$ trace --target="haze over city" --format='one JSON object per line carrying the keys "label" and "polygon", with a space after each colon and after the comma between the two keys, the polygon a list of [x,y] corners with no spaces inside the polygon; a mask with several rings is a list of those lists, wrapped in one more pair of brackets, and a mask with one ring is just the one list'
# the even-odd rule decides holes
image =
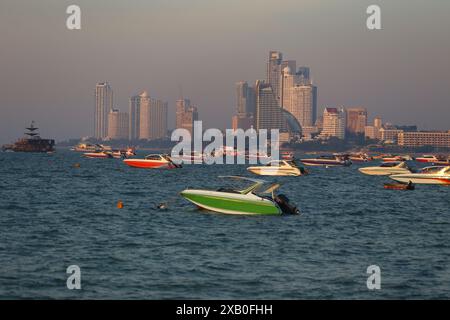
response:
{"label": "haze over city", "polygon": [[[327,106],[363,106],[367,108],[371,119],[376,115],[396,124],[417,124],[420,129],[450,129],[450,37],[450,2],[446,1],[322,1],[277,1],[245,0],[211,1],[204,0],[176,1],[76,1],[82,11],[82,29],[69,31],[65,26],[67,6],[73,1],[40,1],[4,0],[0,5],[0,35],[2,51],[0,67],[0,143],[10,142],[21,136],[25,126],[35,119],[43,136],[62,139],[93,135],[94,91],[96,82],[109,81],[114,91],[114,108],[127,111],[130,97],[146,89],[152,96],[169,102],[169,128],[174,128],[175,102],[181,95],[188,98],[197,106],[205,127],[231,128],[231,117],[236,111],[235,82],[246,79],[251,85],[256,79],[264,79],[269,50],[278,50],[284,53],[284,58],[296,60],[298,64],[310,67],[314,83],[318,88],[319,113]],[[366,28],[366,7],[375,2],[382,10],[382,30],[370,31]]]}

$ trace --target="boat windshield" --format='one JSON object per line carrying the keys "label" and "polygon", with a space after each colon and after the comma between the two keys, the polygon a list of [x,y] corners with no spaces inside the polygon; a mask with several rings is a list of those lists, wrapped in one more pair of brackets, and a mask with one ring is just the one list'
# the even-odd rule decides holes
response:
{"label": "boat windshield", "polygon": [[254,191],[267,183],[263,180],[243,177],[237,176],[218,176],[221,178],[226,178],[226,186],[216,190],[220,192],[238,193],[243,194],[247,194]]}
{"label": "boat windshield", "polygon": [[285,161],[287,164],[293,167],[298,167],[297,163],[293,160],[288,160],[290,161]]}
{"label": "boat windshield", "polygon": [[144,158],[147,160],[161,160],[161,156],[159,155],[149,155]]}
{"label": "boat windshield", "polygon": [[383,163],[379,166],[384,168],[387,167],[394,167],[398,165],[400,163],[398,162],[387,162]]}
{"label": "boat windshield", "polygon": [[432,174],[437,173],[443,169],[445,167],[440,167],[436,166],[434,167],[429,167],[423,168],[420,172],[420,173],[425,174]]}
{"label": "boat windshield", "polygon": [[319,156],[319,159],[324,159],[335,160],[336,158],[336,156],[330,155],[323,155]]}

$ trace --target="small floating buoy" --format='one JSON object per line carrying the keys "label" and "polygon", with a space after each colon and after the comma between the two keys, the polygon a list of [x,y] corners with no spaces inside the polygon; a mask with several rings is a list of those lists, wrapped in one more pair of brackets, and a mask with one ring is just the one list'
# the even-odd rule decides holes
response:
{"label": "small floating buoy", "polygon": [[76,168],[80,168],[80,164],[79,163],[75,163],[74,166]]}
{"label": "small floating buoy", "polygon": [[123,207],[123,202],[119,200],[117,204],[117,208],[120,209],[124,208]]}

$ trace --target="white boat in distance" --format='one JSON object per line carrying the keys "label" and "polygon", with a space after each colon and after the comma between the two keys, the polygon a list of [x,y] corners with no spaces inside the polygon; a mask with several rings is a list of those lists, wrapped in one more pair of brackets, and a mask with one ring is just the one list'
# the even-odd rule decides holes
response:
{"label": "white boat in distance", "polygon": [[433,166],[424,168],[417,173],[410,173],[391,175],[390,178],[396,181],[405,183],[424,184],[450,185],[450,166]]}
{"label": "white boat in distance", "polygon": [[299,160],[304,164],[310,166],[327,166],[325,167],[332,166],[349,166],[353,163],[346,156],[334,155],[322,155],[317,158],[305,159],[304,159]]}
{"label": "white boat in distance", "polygon": [[268,176],[299,176],[307,173],[304,168],[298,167],[294,161],[290,160],[271,160],[267,165],[263,166],[258,166],[248,167],[247,170],[257,175]]}
{"label": "white boat in distance", "polygon": [[404,162],[397,161],[395,162],[385,162],[383,163],[379,166],[365,167],[357,169],[362,173],[368,175],[377,175],[379,176],[396,174],[411,173],[411,170],[408,165]]}

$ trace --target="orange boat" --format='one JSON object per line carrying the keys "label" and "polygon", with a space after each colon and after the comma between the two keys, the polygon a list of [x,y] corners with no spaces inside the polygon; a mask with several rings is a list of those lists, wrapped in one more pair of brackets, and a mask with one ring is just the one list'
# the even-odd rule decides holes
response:
{"label": "orange boat", "polygon": [[171,158],[167,155],[163,154],[152,154],[147,156],[143,159],[127,159],[123,160],[124,163],[131,167],[151,169],[167,169],[180,168],[181,166],[174,163]]}

